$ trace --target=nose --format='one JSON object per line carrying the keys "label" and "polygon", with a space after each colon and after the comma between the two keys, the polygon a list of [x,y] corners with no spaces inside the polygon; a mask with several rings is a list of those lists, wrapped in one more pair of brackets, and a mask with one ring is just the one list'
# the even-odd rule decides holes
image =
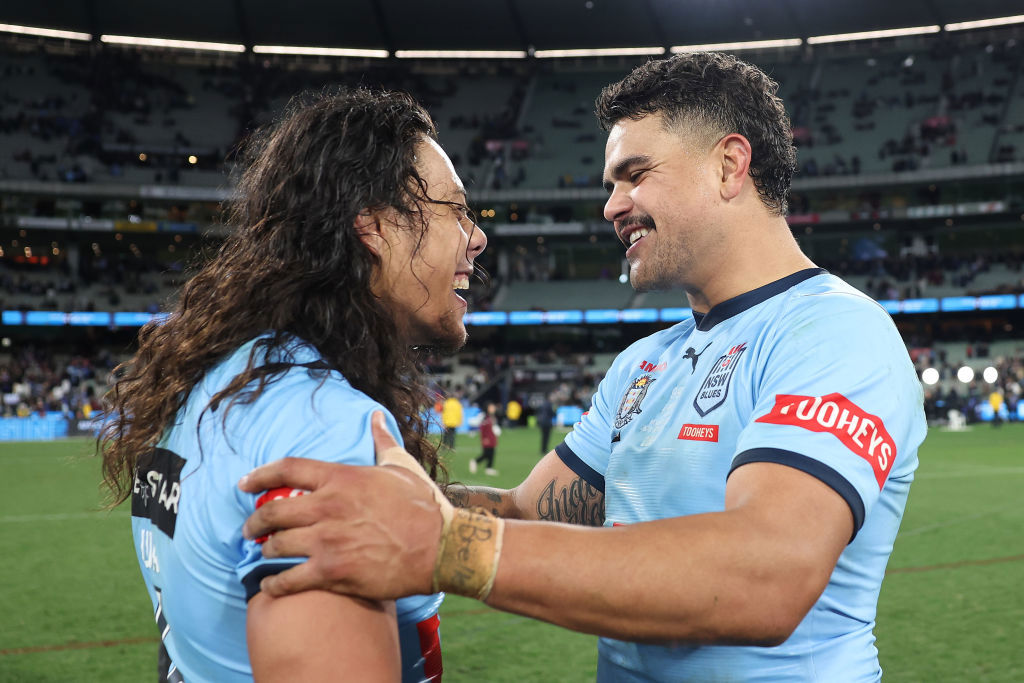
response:
{"label": "nose", "polygon": [[628,193],[615,186],[604,207],[603,214],[606,220],[613,222],[629,214],[633,208],[633,203]]}
{"label": "nose", "polygon": [[488,241],[486,235],[480,227],[474,223],[472,224],[467,252],[470,260],[474,260],[486,247]]}

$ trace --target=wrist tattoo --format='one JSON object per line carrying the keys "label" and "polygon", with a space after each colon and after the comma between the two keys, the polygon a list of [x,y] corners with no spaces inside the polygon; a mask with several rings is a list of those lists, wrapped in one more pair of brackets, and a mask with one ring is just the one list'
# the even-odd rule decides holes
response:
{"label": "wrist tattoo", "polygon": [[464,508],[471,508],[478,507],[487,509],[496,516],[501,517],[505,516],[502,511],[506,501],[500,490],[483,487],[470,487],[460,484],[455,484],[447,487],[444,494],[455,507]]}
{"label": "wrist tattoo", "polygon": [[456,485],[451,485],[446,488],[444,494],[454,507],[467,507],[469,495],[468,488],[462,485]]}
{"label": "wrist tattoo", "polygon": [[540,520],[561,522],[586,526],[602,526],[605,520],[604,501],[604,494],[593,487],[582,478],[578,478],[556,490],[556,480],[552,479],[542,491],[537,503],[537,513]]}

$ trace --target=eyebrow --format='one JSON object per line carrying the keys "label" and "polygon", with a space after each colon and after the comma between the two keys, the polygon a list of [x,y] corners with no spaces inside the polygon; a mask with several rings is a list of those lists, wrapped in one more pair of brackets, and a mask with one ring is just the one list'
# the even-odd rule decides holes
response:
{"label": "eyebrow", "polygon": [[649,155],[643,154],[637,154],[625,158],[618,162],[612,169],[610,173],[610,179],[606,177],[603,181],[603,186],[606,191],[611,193],[614,187],[612,181],[622,177],[634,166],[651,163],[652,159]]}

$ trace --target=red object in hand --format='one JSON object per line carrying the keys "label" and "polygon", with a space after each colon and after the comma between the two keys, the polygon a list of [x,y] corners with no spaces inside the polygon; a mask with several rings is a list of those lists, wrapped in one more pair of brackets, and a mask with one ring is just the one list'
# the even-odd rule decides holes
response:
{"label": "red object in hand", "polygon": [[[310,492],[306,490],[287,487],[279,487],[265,492],[257,499],[255,508],[259,508],[268,502],[277,499],[297,497]],[[256,537],[255,542],[261,544],[265,542],[272,534]]]}

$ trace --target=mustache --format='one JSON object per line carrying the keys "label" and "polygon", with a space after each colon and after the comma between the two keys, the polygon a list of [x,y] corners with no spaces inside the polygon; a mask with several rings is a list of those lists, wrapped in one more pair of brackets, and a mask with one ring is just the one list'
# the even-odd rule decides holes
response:
{"label": "mustache", "polygon": [[656,230],[656,224],[652,217],[646,214],[633,214],[617,222],[620,226],[633,225],[639,225],[652,230]]}

